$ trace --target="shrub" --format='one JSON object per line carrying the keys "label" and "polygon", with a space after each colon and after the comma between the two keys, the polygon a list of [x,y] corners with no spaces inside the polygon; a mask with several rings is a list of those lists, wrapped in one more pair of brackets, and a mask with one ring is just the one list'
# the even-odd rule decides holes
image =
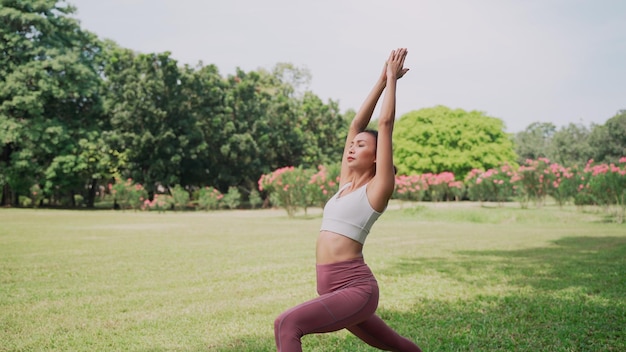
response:
{"label": "shrub", "polygon": [[254,209],[258,207],[262,204],[263,201],[260,194],[256,189],[252,189],[250,192],[249,197],[249,202],[252,209]]}
{"label": "shrub", "polygon": [[305,207],[305,212],[308,205],[307,194],[307,187],[312,176],[310,171],[308,172],[299,167],[288,166],[280,168],[269,174],[262,175],[258,182],[260,191],[267,191],[270,195],[270,202],[277,206],[283,207],[290,217],[294,216],[296,211],[300,207]]}
{"label": "shrub", "polygon": [[318,166],[318,171],[311,176],[306,189],[307,201],[308,205],[323,207],[328,199],[336,192],[339,184],[340,164],[335,164],[328,167],[322,165]]}
{"label": "shrub", "polygon": [[147,193],[141,184],[135,184],[130,177],[126,181],[122,181],[116,177],[115,183],[109,186],[116,202],[122,210],[130,208],[136,210],[137,210],[143,207],[144,201],[147,197]]}
{"label": "shrub", "polygon": [[163,194],[155,194],[152,200],[147,199],[144,201],[142,209],[145,210],[155,210],[160,212],[171,209],[175,202],[171,195]]}
{"label": "shrub", "polygon": [[527,159],[524,164],[520,166],[516,173],[511,177],[511,182],[514,186],[515,193],[523,207],[526,207],[530,201],[534,201],[537,206],[543,205],[549,189],[554,181],[554,176],[550,171],[550,161],[546,158],[540,158],[536,160]]}
{"label": "shrub", "polygon": [[428,184],[421,175],[400,175],[395,178],[396,186],[394,192],[393,198],[396,199],[412,201],[420,201],[424,199],[425,193],[428,188]]}
{"label": "shrub", "polygon": [[241,195],[237,187],[229,187],[228,191],[227,192],[224,196],[222,200],[225,206],[226,206],[230,209],[235,209],[240,205],[241,199]]}
{"label": "shrub", "polygon": [[189,192],[186,189],[179,185],[177,185],[170,189],[171,195],[173,199],[173,205],[176,210],[181,210],[185,208],[189,202],[190,198]]}
{"label": "shrub", "polygon": [[220,203],[224,196],[223,194],[213,187],[205,187],[200,189],[197,193],[197,199],[199,208],[203,210],[212,210],[219,209]]}
{"label": "shrub", "polygon": [[512,185],[512,178],[514,174],[512,169],[507,163],[497,168],[494,168],[484,171],[477,169],[472,170],[466,177],[465,181],[467,185],[468,195],[469,199],[475,201],[494,201],[500,203],[504,202],[510,199],[514,192],[514,185]]}

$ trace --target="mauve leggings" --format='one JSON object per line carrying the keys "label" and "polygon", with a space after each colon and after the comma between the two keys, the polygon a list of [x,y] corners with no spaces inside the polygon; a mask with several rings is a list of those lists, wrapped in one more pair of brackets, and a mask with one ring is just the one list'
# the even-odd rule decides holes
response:
{"label": "mauve leggings", "polygon": [[316,266],[317,276],[317,290],[320,296],[314,299],[296,306],[284,312],[275,319],[275,338],[278,352],[293,352],[302,351],[301,342],[301,337],[308,334],[332,332],[345,328],[371,346],[382,350],[408,352],[421,352],[418,346],[407,339],[399,335],[374,314],[377,308],[379,296],[377,283],[370,269],[364,262],[363,258],[343,262]]}

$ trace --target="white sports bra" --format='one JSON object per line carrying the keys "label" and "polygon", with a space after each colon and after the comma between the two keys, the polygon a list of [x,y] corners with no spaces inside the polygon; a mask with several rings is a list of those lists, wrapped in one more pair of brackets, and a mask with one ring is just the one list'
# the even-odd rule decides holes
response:
{"label": "white sports bra", "polygon": [[372,208],[367,198],[366,189],[367,183],[358,189],[344,196],[340,196],[341,192],[351,185],[350,181],[344,185],[326,204],[324,208],[322,223],[320,231],[324,230],[336,233],[352,239],[362,244],[364,244],[372,226],[382,213],[378,212]]}

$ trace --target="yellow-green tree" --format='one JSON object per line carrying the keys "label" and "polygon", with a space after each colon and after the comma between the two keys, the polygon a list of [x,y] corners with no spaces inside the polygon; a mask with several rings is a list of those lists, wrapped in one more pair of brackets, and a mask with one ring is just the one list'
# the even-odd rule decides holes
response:
{"label": "yellow-green tree", "polygon": [[412,174],[452,172],[457,179],[462,179],[473,169],[487,170],[506,163],[515,164],[516,156],[511,138],[504,130],[503,120],[485,115],[483,112],[449,108],[444,106],[437,106],[410,112],[402,116],[396,123],[394,134],[394,161],[398,169],[398,174]]}

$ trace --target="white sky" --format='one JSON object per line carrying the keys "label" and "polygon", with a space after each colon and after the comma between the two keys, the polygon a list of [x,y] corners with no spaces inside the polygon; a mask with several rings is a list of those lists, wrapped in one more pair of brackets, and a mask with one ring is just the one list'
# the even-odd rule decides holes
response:
{"label": "white sky", "polygon": [[237,67],[249,72],[261,68],[272,69],[278,62],[288,62],[311,71],[312,79],[309,89],[325,101],[329,99],[339,101],[341,110],[357,109],[378,76],[391,49],[405,46],[410,50],[405,65],[412,70],[399,82],[397,108],[398,116],[410,111],[437,105],[480,111],[504,121],[508,132],[519,132],[533,122],[551,122],[560,127],[569,123],[602,124],[626,106],[626,0],[257,0],[66,0],[78,8],[76,16],[84,28],[123,47],[146,53],[170,51],[181,64],[215,64],[223,76],[234,74]]}

